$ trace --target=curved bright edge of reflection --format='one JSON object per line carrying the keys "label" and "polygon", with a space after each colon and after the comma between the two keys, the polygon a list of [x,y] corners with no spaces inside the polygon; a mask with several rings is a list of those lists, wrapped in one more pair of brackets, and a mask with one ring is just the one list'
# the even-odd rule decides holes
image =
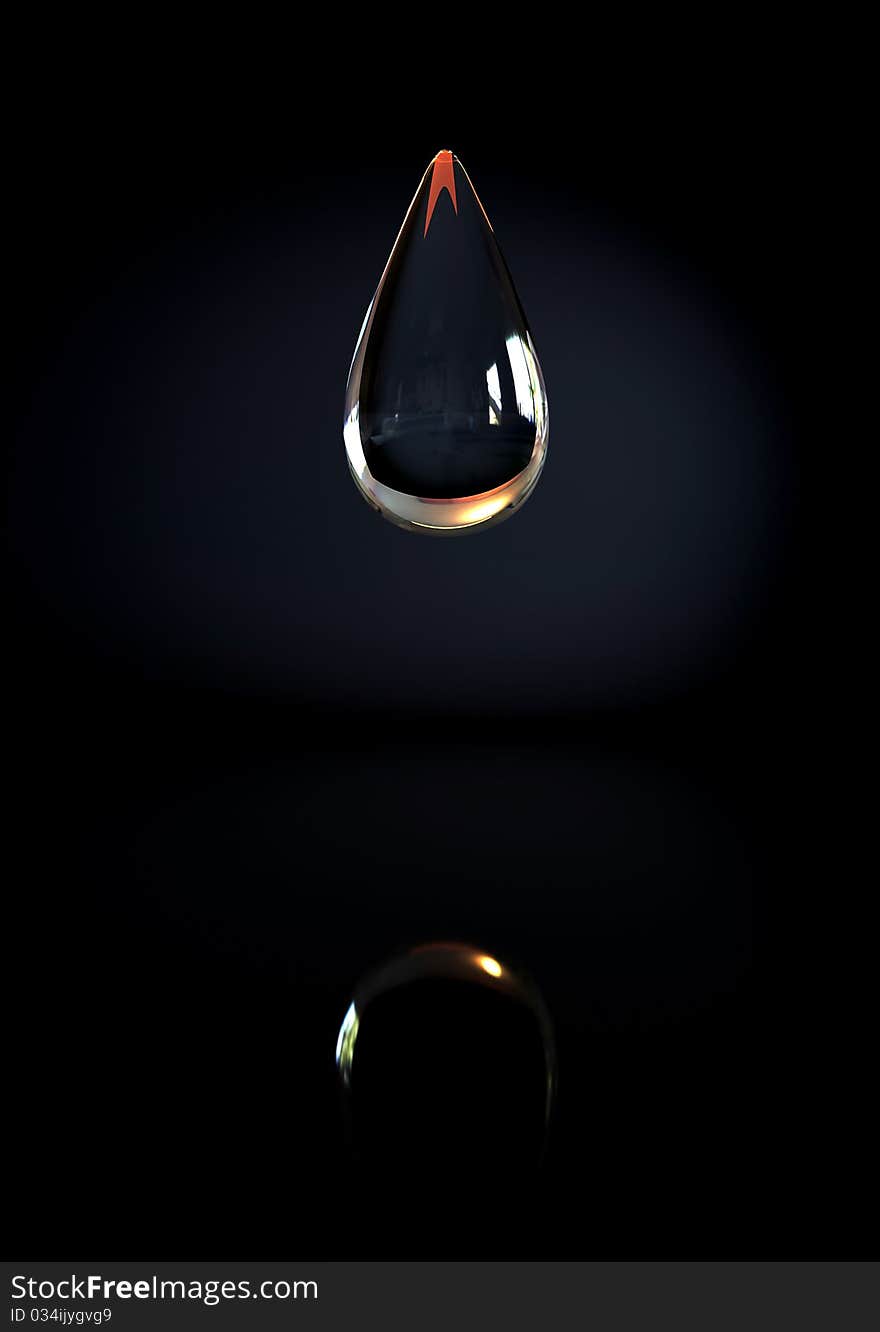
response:
{"label": "curved bright edge of reflection", "polygon": [[347,1010],[339,1031],[336,1047],[336,1065],[343,1080],[347,1086],[350,1080],[354,1049],[359,1025],[359,1017],[354,1001]]}

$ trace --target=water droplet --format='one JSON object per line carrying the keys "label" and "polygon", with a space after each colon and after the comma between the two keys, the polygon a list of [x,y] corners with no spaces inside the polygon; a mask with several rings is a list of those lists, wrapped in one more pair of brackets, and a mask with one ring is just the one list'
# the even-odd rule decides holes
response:
{"label": "water droplet", "polygon": [[509,516],[531,494],[545,460],[549,428],[547,402],[541,371],[523,310],[484,210],[461,163],[447,150],[432,160],[410,206],[362,326],[348,380],[343,434],[350,467],[363,496],[386,518],[409,530],[448,534],[480,528]]}
{"label": "water droplet", "polygon": [[535,985],[490,954],[464,944],[438,943],[418,947],[372,972],[358,985],[339,1032],[336,1055],[352,1148],[359,1165],[386,1176],[429,1166],[432,1171],[472,1169],[483,1176],[527,1173],[542,1160],[555,1088],[555,1049],[549,1013]]}

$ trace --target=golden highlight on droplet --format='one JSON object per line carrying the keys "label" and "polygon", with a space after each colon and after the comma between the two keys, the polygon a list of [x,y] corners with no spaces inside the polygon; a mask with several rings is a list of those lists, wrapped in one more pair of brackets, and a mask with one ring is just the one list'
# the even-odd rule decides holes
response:
{"label": "golden highlight on droplet", "polygon": [[478,965],[488,974],[496,979],[501,977],[502,973],[502,967],[497,960],[490,956],[486,955],[480,955],[476,960]]}

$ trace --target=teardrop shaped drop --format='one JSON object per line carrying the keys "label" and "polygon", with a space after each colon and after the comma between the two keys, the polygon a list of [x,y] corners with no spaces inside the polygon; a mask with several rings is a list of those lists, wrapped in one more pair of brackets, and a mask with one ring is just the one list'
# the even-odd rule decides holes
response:
{"label": "teardrop shaped drop", "polygon": [[343,433],[349,464],[362,494],[382,515],[405,529],[436,534],[452,534],[484,527],[511,515],[532,492],[543,466],[548,442],[548,410],[543,378],[522,307],[485,212],[460,161],[444,149],[430,163],[408,211],[364,321],[353,358],[347,385]]}

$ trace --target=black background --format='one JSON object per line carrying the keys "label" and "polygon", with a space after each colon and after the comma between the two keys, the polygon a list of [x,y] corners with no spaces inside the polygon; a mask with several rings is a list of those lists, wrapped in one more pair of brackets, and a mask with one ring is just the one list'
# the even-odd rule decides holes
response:
{"label": "black background", "polygon": [[[834,861],[814,566],[829,537],[814,517],[810,485],[824,443],[816,410],[817,250],[827,152],[792,40],[702,32],[571,42],[538,13],[516,38],[472,22],[408,42],[405,25],[339,19],[337,34],[271,34],[221,52],[205,34],[54,33],[51,49],[22,37],[11,160],[11,605],[13,761],[6,965],[11,980],[10,1141],[18,1248],[125,1256],[495,1257],[855,1256],[865,1244],[858,1208],[869,1119],[867,1019]],[[551,424],[549,463],[533,499],[511,523],[459,541],[423,541],[380,522],[355,493],[341,448],[341,402],[355,335],[424,165],[442,146],[459,154],[484,201],[528,314],[547,383]],[[465,938],[521,964],[538,980],[558,1025],[561,1096],[544,1183],[497,1216],[472,1182],[432,1179],[430,1148],[407,1196],[363,1195],[347,1170],[339,1132],[332,1049],[355,980],[398,948],[433,938]]]}

